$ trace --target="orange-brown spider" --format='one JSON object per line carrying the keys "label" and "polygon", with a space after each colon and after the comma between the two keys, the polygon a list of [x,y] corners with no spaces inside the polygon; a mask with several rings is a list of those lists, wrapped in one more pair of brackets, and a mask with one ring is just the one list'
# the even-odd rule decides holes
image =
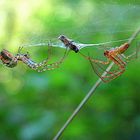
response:
{"label": "orange-brown spider", "polygon": [[[104,53],[104,55],[107,59],[107,61],[94,60],[89,57],[89,59],[93,69],[98,76],[103,80],[101,81],[108,82],[116,78],[122,74],[124,73],[127,62],[129,62],[130,58],[137,53],[133,52],[135,53],[132,54],[126,57],[123,53],[129,48],[129,44],[127,43],[122,44],[120,47],[113,48],[109,50],[106,50]],[[114,64],[119,68],[116,70],[114,70],[106,73],[108,74],[105,76],[101,76],[101,73],[99,73],[96,67],[97,65],[100,69],[104,70],[101,65],[98,64],[101,64],[106,65],[110,63],[110,62],[114,62]]]}

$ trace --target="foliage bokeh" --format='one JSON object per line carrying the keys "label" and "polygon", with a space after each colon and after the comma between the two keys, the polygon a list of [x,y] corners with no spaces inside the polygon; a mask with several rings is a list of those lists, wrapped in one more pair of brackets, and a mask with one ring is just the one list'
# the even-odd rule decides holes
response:
{"label": "foliage bokeh", "polygon": [[[47,71],[43,73],[38,73],[30,69],[25,64],[19,63],[17,67],[11,69],[1,65],[0,68],[0,140],[40,140],[44,139],[51,140],[72,112],[80,102],[94,83],[98,78],[93,72],[88,61],[83,58],[79,55],[72,52],[63,64],[59,68],[52,71]],[[96,43],[129,38],[140,24],[140,8],[138,0],[132,1],[127,0],[115,2],[113,0],[100,2],[96,0],[69,0],[65,1],[59,0],[45,0],[35,1],[31,0],[27,1],[23,0],[0,0],[0,23],[1,27],[0,42],[1,49],[5,48],[16,54],[19,46],[23,44],[33,44],[46,41],[49,39],[57,38],[60,34],[64,34],[77,41],[85,43]],[[96,93],[89,101],[74,120],[69,126],[63,135],[62,139],[67,140],[75,139],[86,140],[98,139],[101,140],[110,140],[114,139],[119,140],[136,140],[140,139],[140,96],[139,92],[140,88],[139,80],[140,76],[139,72],[140,68],[139,67],[140,63],[138,59],[128,64],[126,71],[122,76],[107,84],[103,84],[97,89]],[[34,59],[38,61],[46,57],[45,51],[47,51],[47,47],[33,48],[25,48],[25,51],[29,51]],[[100,49],[94,48],[93,53],[96,56]],[[132,52],[136,45],[136,41],[132,46]],[[100,59],[104,56],[98,55]],[[63,51],[60,47],[59,49]]]}

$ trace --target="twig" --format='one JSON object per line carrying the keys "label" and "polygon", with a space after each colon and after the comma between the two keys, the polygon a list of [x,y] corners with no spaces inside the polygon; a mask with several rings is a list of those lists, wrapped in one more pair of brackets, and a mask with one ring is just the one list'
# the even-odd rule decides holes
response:
{"label": "twig", "polygon": [[[86,103],[92,95],[93,95],[97,88],[101,83],[101,80],[100,77],[92,87],[89,92],[88,92],[84,98],[74,111],[62,127],[58,132],[54,138],[52,139],[54,140],[58,140],[63,133],[64,131],[76,116],[78,113]],[[137,36],[140,32],[140,28],[139,27],[137,31],[136,29],[136,32],[132,35],[128,41],[129,44],[133,43],[132,42]],[[114,64],[113,62],[107,67],[106,71],[101,75],[104,76],[105,76],[110,69],[111,69]]]}

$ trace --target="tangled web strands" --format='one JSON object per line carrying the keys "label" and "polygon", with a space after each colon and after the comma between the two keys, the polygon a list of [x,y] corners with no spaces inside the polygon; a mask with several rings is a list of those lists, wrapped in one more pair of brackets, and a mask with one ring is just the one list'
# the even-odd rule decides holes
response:
{"label": "tangled web strands", "polygon": [[[87,47],[92,47],[106,45],[108,44],[122,42],[130,40],[128,39],[124,39],[120,40],[116,40],[114,41],[115,40],[111,41],[105,42],[93,44],[90,44],[78,43],[74,41],[73,43],[77,46],[78,46],[79,50],[80,49]],[[27,44],[21,46],[24,47],[47,47],[48,46],[61,48],[65,49],[66,48],[64,44],[60,42],[58,43],[54,43],[49,41],[48,43],[41,43],[29,44],[25,45]]]}

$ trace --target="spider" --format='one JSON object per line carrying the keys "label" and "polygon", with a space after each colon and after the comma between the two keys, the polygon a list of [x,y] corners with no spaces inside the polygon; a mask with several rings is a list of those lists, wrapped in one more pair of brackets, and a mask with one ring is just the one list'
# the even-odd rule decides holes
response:
{"label": "spider", "polygon": [[[107,59],[107,61],[103,61],[94,59],[92,57],[88,56],[85,55],[80,52],[80,45],[77,44],[79,43],[76,43],[65,36],[63,35],[62,34],[59,38],[64,44],[65,46],[71,50],[72,50],[77,53],[78,51],[80,55],[81,55],[86,59],[90,61],[92,67],[96,74],[101,78],[103,82],[109,82],[114,79],[121,75],[125,70],[126,65],[127,61],[128,63],[130,59],[131,58],[137,53],[135,52],[132,54],[126,57],[123,53],[128,49],[130,45],[128,44],[130,43],[125,43],[120,46],[120,47],[113,48],[109,50],[105,50],[104,53],[104,55]],[[106,65],[110,63],[110,62],[114,62],[114,63],[118,68],[118,69],[111,72],[110,70],[108,73],[103,67],[103,65]],[[106,76],[101,76],[101,72],[100,74],[99,70],[100,69],[107,72],[107,74]],[[125,59],[126,61],[122,60]],[[95,67],[97,66],[98,68]]]}
{"label": "spider", "polygon": [[[17,54],[15,56],[10,52],[8,50],[4,49],[0,52],[0,58],[3,64],[10,68],[16,67],[18,63],[18,61],[22,61],[24,63],[30,68],[37,71],[38,72],[42,72],[47,70],[51,70],[59,67],[59,63],[60,65],[63,61],[65,57],[65,55],[57,62],[49,64],[48,65],[49,55],[48,58],[47,59],[39,63],[34,62],[31,58],[30,59],[29,53],[24,54],[20,53],[20,52],[22,48],[23,47],[20,47]],[[50,48],[49,46],[48,53],[49,54],[50,54]]]}
{"label": "spider", "polygon": [[[107,61],[94,60],[89,57],[89,60],[91,64],[93,69],[98,76],[103,80],[101,81],[108,82],[109,82],[114,79],[118,77],[122,74],[124,73],[126,65],[127,65],[127,61],[128,62],[132,59],[134,58],[131,58],[135,55],[137,55],[136,52],[135,52],[128,56],[125,56],[123,53],[129,48],[130,44],[129,43],[125,43],[123,44],[119,47],[113,48],[109,50],[105,50],[104,53],[104,55],[107,59]],[[107,74],[106,76],[101,76],[101,72],[100,74],[96,67],[96,66],[104,71],[105,71],[101,65],[99,64],[106,65],[110,63],[110,62],[114,62],[114,63],[118,68],[119,69],[108,72],[106,70]]]}

